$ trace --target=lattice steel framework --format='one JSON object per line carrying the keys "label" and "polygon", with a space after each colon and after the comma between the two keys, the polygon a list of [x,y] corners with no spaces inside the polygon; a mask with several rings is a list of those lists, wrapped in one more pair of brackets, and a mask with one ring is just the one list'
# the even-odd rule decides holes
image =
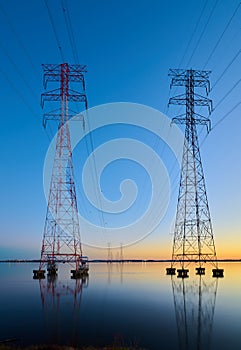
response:
{"label": "lattice steel framework", "polygon": [[208,350],[210,347],[213,321],[218,283],[218,278],[216,278],[211,280],[198,275],[198,280],[191,280],[182,278],[178,279],[172,277],[172,286],[176,318],[178,334],[179,346],[179,350]]}
{"label": "lattice steel framework", "polygon": [[206,96],[210,88],[209,77],[210,71],[172,69],[168,72],[171,79],[171,87],[185,87],[186,93],[170,98],[169,104],[182,105],[186,107],[185,113],[173,118],[173,122],[185,125],[185,141],[184,141],[180,183],[175,224],[172,258],[172,266],[177,262],[181,263],[182,268],[191,261],[197,261],[200,266],[207,261],[211,261],[217,268],[217,259],[212,226],[205,184],[204,174],[201,159],[196,124],[205,125],[209,131],[210,127],[210,119],[195,112],[195,106],[204,106],[208,108],[210,114],[212,107],[212,101],[208,98],[200,95],[195,92],[195,88],[206,88]]}
{"label": "lattice steel framework", "polygon": [[[70,103],[83,103],[86,110],[87,108],[87,99],[85,91],[84,72],[86,72],[86,66],[78,65],[69,65],[68,63],[61,64],[43,64],[44,82],[44,89],[50,82],[60,85],[56,89],[43,93],[41,97],[42,108],[46,102],[60,102],[60,108],[44,114],[43,121],[45,127],[48,120],[54,120],[58,122],[58,130],[56,142],[56,147],[49,193],[48,204],[41,253],[41,260],[39,270],[47,265],[49,272],[55,273],[56,262],[60,261],[65,262],[74,262],[76,271],[82,262],[82,253],[78,215],[75,184],[74,181],[71,143],[68,122],[71,115],[75,113],[69,107]],[[81,93],[70,89],[70,82],[79,84]]]}

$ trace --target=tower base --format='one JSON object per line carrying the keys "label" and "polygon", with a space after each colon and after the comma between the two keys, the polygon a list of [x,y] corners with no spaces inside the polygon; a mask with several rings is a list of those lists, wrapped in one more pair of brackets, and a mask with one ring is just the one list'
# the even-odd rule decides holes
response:
{"label": "tower base", "polygon": [[84,266],[80,267],[79,269],[75,270],[71,270],[71,274],[72,274],[71,278],[74,279],[78,279],[88,275],[89,270],[87,266],[86,267]]}
{"label": "tower base", "polygon": [[45,279],[45,272],[47,271],[43,270],[33,270],[33,279]]}
{"label": "tower base", "polygon": [[56,268],[49,268],[47,269],[48,273],[48,276],[57,276],[57,273],[58,269]]}
{"label": "tower base", "polygon": [[56,261],[52,260],[49,260],[47,266],[47,270],[48,276],[57,276],[58,268]]}
{"label": "tower base", "polygon": [[196,270],[196,275],[205,275],[205,268],[201,267],[197,267]]}
{"label": "tower base", "polygon": [[224,277],[224,269],[221,269],[217,268],[212,270],[213,274],[213,276],[211,277],[222,278]]}
{"label": "tower base", "polygon": [[190,271],[188,269],[184,269],[184,268],[182,269],[177,269],[177,274],[178,272],[177,278],[189,278],[188,272]]}
{"label": "tower base", "polygon": [[176,273],[176,269],[171,267],[170,268],[166,268],[166,275],[175,275]]}

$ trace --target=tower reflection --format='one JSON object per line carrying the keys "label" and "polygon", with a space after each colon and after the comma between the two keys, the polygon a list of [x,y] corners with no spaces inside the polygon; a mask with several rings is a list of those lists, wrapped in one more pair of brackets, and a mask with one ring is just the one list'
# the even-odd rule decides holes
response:
{"label": "tower reflection", "polygon": [[216,297],[218,285],[218,278],[213,278],[211,279],[202,275],[196,275],[193,279],[185,278],[177,278],[172,275],[172,286],[177,325],[179,344],[179,350],[208,350],[210,346],[214,313]]}
{"label": "tower reflection", "polygon": [[119,279],[121,284],[123,284],[124,280],[123,278],[124,272],[124,263],[122,262],[116,262],[112,263],[107,263],[107,283],[110,284],[112,283],[112,279]]}
{"label": "tower reflection", "polygon": [[44,338],[51,344],[68,344],[76,347],[80,338],[80,311],[82,298],[83,288],[88,287],[88,275],[84,276],[81,278],[68,280],[60,279],[55,275],[48,275],[46,279],[40,279],[39,282],[42,307],[44,317],[45,331],[44,329],[45,334]]}

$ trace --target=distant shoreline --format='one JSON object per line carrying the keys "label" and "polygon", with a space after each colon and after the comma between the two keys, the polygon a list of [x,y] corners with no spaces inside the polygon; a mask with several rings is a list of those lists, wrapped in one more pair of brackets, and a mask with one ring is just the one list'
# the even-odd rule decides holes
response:
{"label": "distant shoreline", "polygon": [[[90,263],[141,263],[157,263],[162,262],[166,263],[170,262],[174,262],[173,260],[169,259],[157,259],[159,260],[153,259],[131,259],[117,260],[97,259],[93,259],[88,261]],[[5,260],[0,260],[0,263],[40,263],[40,259],[7,259]],[[241,262],[241,259],[234,259],[231,258],[227,259],[218,259],[214,261],[220,262]],[[200,261],[196,260],[190,260],[189,262],[194,262],[198,263]],[[177,262],[187,262],[185,259],[185,261],[180,260]],[[59,261],[59,263],[66,263],[68,262]],[[213,261],[206,261],[206,263],[213,262]]]}

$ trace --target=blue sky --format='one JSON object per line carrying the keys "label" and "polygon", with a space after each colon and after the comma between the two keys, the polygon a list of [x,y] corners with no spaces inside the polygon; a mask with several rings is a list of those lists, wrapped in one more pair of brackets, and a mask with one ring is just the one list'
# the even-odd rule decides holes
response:
{"label": "blue sky", "polygon": [[[172,117],[179,111],[175,107],[166,108],[169,95],[176,91],[169,91],[170,80],[168,76],[168,68],[211,69],[211,87],[216,82],[239,51],[241,31],[240,24],[241,8],[239,8],[207,64],[205,65],[227,24],[239,3],[235,0],[191,0],[182,1],[134,0],[130,1],[92,0],[86,1],[66,0],[68,7],[80,63],[86,64],[88,69],[86,76],[87,93],[90,108],[105,103],[121,101],[139,103],[155,108]],[[1,122],[0,136],[2,168],[1,175],[1,203],[0,258],[11,257],[38,257],[42,238],[46,209],[46,204],[42,183],[43,166],[49,140],[42,126],[42,112],[40,106],[40,96],[43,91],[41,63],[61,63],[61,58],[44,0],[0,1],[0,50]],[[224,121],[215,127],[201,147],[201,151],[218,254],[223,257],[230,256],[240,257],[241,238],[240,237],[241,178],[240,151],[241,109],[239,105]],[[135,257],[166,258],[170,256],[172,240],[170,229],[176,207],[178,176],[177,171],[172,178],[174,191],[167,215],[155,232],[142,242],[125,250],[126,257]],[[213,126],[240,101],[240,56],[238,56],[210,93],[215,109],[211,117]],[[60,0],[49,0],[48,3],[66,62],[75,63],[70,45]],[[92,257],[106,256],[106,252],[85,247],[85,251]],[[204,7],[204,11],[197,27],[197,22]],[[202,142],[205,135],[203,131],[200,136]],[[223,99],[236,83],[236,87]]]}

